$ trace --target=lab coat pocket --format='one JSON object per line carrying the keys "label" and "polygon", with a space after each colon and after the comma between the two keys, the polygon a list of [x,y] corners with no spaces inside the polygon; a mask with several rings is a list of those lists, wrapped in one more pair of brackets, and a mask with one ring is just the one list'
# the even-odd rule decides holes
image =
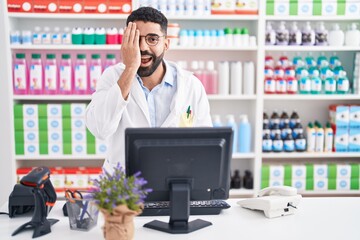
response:
{"label": "lab coat pocket", "polygon": [[182,114],[181,113],[179,123],[179,127],[193,127],[193,114],[189,113],[186,113],[186,112]]}

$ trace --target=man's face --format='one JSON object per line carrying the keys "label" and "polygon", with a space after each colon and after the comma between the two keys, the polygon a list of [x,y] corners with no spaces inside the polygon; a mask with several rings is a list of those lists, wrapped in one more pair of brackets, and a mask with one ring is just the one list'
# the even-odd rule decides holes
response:
{"label": "man's face", "polygon": [[[168,49],[169,40],[165,38],[164,33],[162,32],[159,24],[150,22],[136,21],[137,28],[140,32],[140,41],[139,43],[141,55],[141,63],[139,68],[137,72],[140,77],[147,77],[153,74],[158,67],[161,63],[163,59],[165,51]],[[156,45],[151,46],[157,38]],[[147,41],[145,36],[148,36],[148,41]]]}

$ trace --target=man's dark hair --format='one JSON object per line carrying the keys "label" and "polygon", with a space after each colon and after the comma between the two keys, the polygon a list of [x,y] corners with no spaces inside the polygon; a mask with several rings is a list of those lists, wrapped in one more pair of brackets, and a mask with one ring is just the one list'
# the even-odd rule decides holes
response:
{"label": "man's dark hair", "polygon": [[147,22],[151,22],[159,24],[163,33],[166,35],[167,33],[167,29],[168,21],[166,17],[159,11],[158,10],[151,7],[140,7],[129,15],[126,22],[126,26],[127,26],[129,22],[140,21]]}

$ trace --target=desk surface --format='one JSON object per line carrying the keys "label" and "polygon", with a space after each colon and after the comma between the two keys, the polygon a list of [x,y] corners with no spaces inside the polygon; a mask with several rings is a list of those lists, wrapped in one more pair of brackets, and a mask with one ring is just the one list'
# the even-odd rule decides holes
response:
{"label": "desk surface", "polygon": [[[344,198],[303,198],[299,204],[298,209],[294,215],[270,219],[266,218],[261,212],[244,209],[237,205],[237,199],[229,199],[227,202],[233,207],[223,211],[220,215],[208,216],[191,216],[190,221],[199,218],[212,222],[213,225],[189,234],[181,234],[173,235],[142,227],[146,223],[155,219],[168,222],[169,217],[136,217],[135,224],[135,239],[159,240],[164,239],[168,240],[177,239],[201,240],[238,239],[259,239],[294,240],[317,239],[336,240],[340,239],[355,240],[360,240],[359,224],[360,222],[360,198],[356,197],[348,197]],[[61,220],[52,226],[51,233],[37,239],[43,240],[70,239],[84,239],[88,240],[97,239],[104,239],[100,228],[103,224],[103,219],[101,215],[99,217],[98,225],[88,232],[70,230],[69,226],[68,219],[62,215],[62,210],[63,202],[58,201],[48,217]],[[31,216],[18,216],[12,219],[5,215],[0,215],[0,239],[32,239],[33,230],[29,230],[22,232],[15,236],[11,237],[12,232],[19,226],[31,219]],[[7,204],[0,209],[7,212]]]}

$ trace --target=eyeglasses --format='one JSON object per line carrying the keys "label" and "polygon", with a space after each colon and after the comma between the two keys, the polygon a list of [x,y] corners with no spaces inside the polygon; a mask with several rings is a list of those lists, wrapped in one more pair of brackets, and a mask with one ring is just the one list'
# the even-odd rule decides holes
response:
{"label": "eyeglasses", "polygon": [[156,34],[152,34],[150,33],[145,36],[140,36],[140,40],[143,37],[145,38],[146,43],[150,46],[156,46],[158,43],[161,37],[166,37],[165,35],[161,36],[160,36]]}

